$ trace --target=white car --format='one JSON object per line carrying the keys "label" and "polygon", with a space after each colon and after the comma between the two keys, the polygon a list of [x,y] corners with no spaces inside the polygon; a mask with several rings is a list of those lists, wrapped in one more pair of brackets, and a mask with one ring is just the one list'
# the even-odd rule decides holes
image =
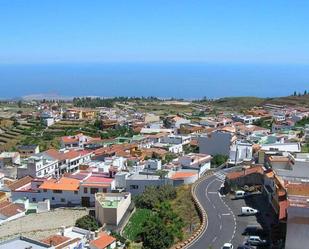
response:
{"label": "white car", "polygon": [[249,236],[247,240],[247,243],[250,245],[256,246],[265,245],[267,244],[267,241],[262,239],[258,236]]}
{"label": "white car", "polygon": [[233,245],[230,243],[225,243],[222,248],[223,249],[233,249]]}
{"label": "white car", "polygon": [[244,215],[254,215],[258,213],[258,210],[254,209],[250,207],[242,207],[241,210],[241,214]]}

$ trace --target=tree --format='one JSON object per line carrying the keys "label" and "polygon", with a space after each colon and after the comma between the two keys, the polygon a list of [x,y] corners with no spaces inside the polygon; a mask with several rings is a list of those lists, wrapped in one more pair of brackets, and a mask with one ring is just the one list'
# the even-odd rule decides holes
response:
{"label": "tree", "polygon": [[160,204],[157,209],[158,216],[159,216],[163,223],[167,228],[169,232],[170,233],[174,236],[173,237],[177,238],[180,240],[184,239],[183,238],[182,228],[184,227],[184,224],[181,218],[173,211],[170,203],[165,201]]}
{"label": "tree", "polygon": [[159,249],[157,248],[164,249],[168,248],[173,244],[174,240],[174,236],[169,230],[163,223],[158,214],[153,214],[148,220],[147,219],[143,225],[143,233],[142,231],[141,236],[143,243],[143,248],[146,249]]}
{"label": "tree", "polygon": [[147,187],[143,193],[142,194],[135,197],[135,204],[138,208],[142,208],[153,209],[158,206],[162,202],[176,198],[176,188],[170,185],[165,185],[160,187],[152,186]]}
{"label": "tree", "polygon": [[93,216],[87,215],[76,220],[75,226],[76,226],[83,229],[94,231],[100,228],[99,224]]}
{"label": "tree", "polygon": [[307,90],[305,90],[304,93],[304,95],[307,95]]}
{"label": "tree", "polygon": [[213,157],[211,161],[212,166],[219,166],[226,162],[228,158],[228,156],[219,154],[218,154],[214,156]]}
{"label": "tree", "polygon": [[293,96],[297,96],[297,92],[295,90]]}

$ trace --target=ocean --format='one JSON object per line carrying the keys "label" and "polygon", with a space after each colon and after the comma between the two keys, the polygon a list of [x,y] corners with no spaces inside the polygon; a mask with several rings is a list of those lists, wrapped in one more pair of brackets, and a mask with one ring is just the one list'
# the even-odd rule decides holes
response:
{"label": "ocean", "polygon": [[35,94],[56,94],[64,96],[100,96],[104,97],[121,96],[155,96],[164,98],[171,97],[190,99],[203,97],[214,98],[229,96],[249,96],[270,97],[291,95],[294,91],[301,92],[309,89],[309,65],[242,64],[231,64],[189,63],[92,63],[88,64],[36,64],[14,65],[4,64],[0,65],[0,98],[9,98]]}

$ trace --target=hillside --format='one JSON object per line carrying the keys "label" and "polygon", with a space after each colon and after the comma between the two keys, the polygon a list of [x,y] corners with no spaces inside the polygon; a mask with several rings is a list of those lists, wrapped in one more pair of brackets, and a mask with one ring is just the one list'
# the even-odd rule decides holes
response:
{"label": "hillside", "polygon": [[300,106],[309,107],[309,95],[303,95],[301,96],[292,96],[280,97],[270,98],[246,97],[230,97],[222,98],[215,100],[211,102],[214,106],[221,107],[237,109],[250,108],[254,106],[260,106],[266,104],[288,105],[291,106]]}

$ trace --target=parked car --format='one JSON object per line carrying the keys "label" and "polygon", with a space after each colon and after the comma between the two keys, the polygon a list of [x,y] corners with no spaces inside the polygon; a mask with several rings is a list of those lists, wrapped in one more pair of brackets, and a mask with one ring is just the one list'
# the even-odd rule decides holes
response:
{"label": "parked car", "polygon": [[240,191],[236,191],[235,194],[235,199],[240,199],[245,197],[246,196],[246,192],[245,191],[239,190]]}
{"label": "parked car", "polygon": [[255,224],[253,225],[248,225],[243,232],[242,235],[249,235],[266,236],[269,232],[265,230],[263,230],[263,229],[259,224]]}
{"label": "parked car", "polygon": [[225,243],[222,248],[223,249],[233,249],[233,245],[230,243]]}
{"label": "parked car", "polygon": [[247,240],[247,242],[249,245],[258,246],[267,245],[267,241],[262,239],[258,236],[249,236]]}
{"label": "parked car", "polygon": [[241,214],[244,215],[254,215],[258,213],[258,210],[254,209],[250,207],[242,207],[241,210]]}

